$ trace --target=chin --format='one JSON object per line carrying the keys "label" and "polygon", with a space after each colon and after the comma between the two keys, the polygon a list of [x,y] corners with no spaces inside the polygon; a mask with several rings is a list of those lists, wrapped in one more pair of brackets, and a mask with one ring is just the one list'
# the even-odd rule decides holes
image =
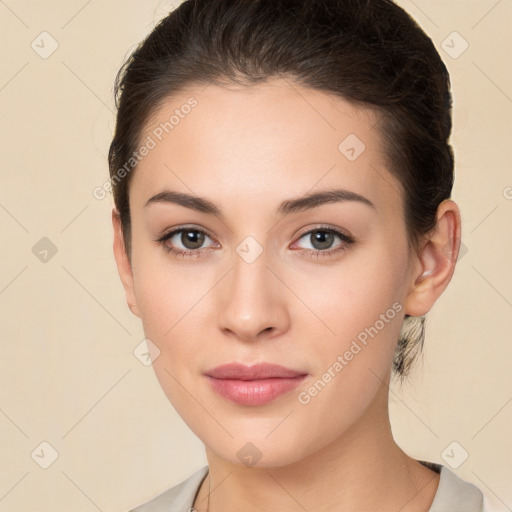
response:
{"label": "chin", "polygon": [[237,421],[237,426],[224,422],[219,417],[219,421],[235,436],[233,438],[223,431],[218,437],[212,436],[212,431],[206,432],[200,428],[195,430],[196,435],[202,440],[208,450],[212,451],[216,456],[233,464],[249,468],[255,467],[264,468],[277,468],[294,464],[323,446],[326,438],[322,433],[316,433],[314,439],[306,439],[304,434],[305,428],[285,429],[284,427],[277,435],[277,430],[272,431],[281,420],[272,422],[273,427],[269,429],[267,422],[263,425],[252,418],[247,421],[251,423],[245,430]]}

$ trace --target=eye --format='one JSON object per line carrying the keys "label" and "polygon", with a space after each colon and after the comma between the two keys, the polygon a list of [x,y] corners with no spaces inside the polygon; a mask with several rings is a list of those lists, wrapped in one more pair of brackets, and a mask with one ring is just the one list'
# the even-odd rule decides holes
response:
{"label": "eye", "polygon": [[[354,239],[347,235],[335,229],[329,227],[321,226],[304,233],[299,239],[299,241],[304,240],[309,243],[311,247],[302,248],[301,251],[304,251],[314,257],[329,256],[339,252],[339,251],[347,249],[350,244],[354,243]],[[335,246],[336,238],[340,241]]]}
{"label": "eye", "polygon": [[[204,244],[207,239],[212,240],[211,236],[205,231],[201,229],[192,227],[181,227],[168,232],[155,241],[163,246],[166,251],[177,256],[199,256],[208,248],[214,247],[215,243],[204,248]],[[330,256],[342,250],[347,249],[350,244],[354,243],[354,239],[347,235],[336,229],[324,226],[320,226],[306,232],[300,236],[299,241],[303,239],[311,244],[312,248],[299,248],[299,251],[305,253],[310,257]],[[338,238],[338,244],[334,245]]]}
{"label": "eye", "polygon": [[165,250],[177,256],[200,255],[203,251],[204,247],[202,247],[207,238],[211,239],[209,235],[203,230],[191,227],[180,227],[182,228],[172,230],[156,240],[158,243],[162,244]]}

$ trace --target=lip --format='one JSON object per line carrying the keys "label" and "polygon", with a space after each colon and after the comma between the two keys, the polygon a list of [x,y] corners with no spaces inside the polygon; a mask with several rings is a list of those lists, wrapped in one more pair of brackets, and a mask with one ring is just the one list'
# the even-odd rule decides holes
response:
{"label": "lip", "polygon": [[309,374],[278,365],[267,363],[261,363],[249,366],[238,363],[229,363],[214,368],[205,373],[213,390],[225,398],[240,405],[249,406],[258,406],[266,404],[297,387],[305,378]]}
{"label": "lip", "polygon": [[276,378],[293,378],[302,375],[306,375],[306,372],[297,371],[280,365],[268,363],[259,363],[250,366],[234,362],[236,363],[229,363],[218,366],[206,372],[206,375],[218,379],[254,380]]}

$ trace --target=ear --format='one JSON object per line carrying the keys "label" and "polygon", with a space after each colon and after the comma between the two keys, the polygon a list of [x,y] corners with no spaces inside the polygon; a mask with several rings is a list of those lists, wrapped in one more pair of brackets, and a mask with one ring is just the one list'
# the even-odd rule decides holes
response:
{"label": "ear", "polygon": [[112,219],[114,235],[113,248],[118,271],[123,285],[128,306],[134,315],[141,317],[136,303],[134,288],[133,274],[130,261],[126,252],[120,217],[115,207],[112,211]]}
{"label": "ear", "polygon": [[454,272],[460,247],[461,233],[461,221],[458,206],[451,200],[446,199],[439,205],[437,213],[437,225],[427,237],[426,241],[417,256],[419,260],[411,277],[410,290],[405,302],[405,313],[411,316],[423,316],[430,310],[435,302],[449,284]]}

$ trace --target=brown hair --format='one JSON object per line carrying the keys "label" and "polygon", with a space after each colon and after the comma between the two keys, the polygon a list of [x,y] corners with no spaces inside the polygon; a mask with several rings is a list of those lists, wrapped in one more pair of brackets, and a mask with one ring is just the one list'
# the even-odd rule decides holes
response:
{"label": "brown hair", "polygon": [[[129,162],[140,141],[141,132],[165,100],[192,84],[232,82],[241,85],[248,85],[279,77],[289,78],[299,85],[333,93],[355,103],[370,106],[380,113],[380,131],[389,170],[401,183],[404,200],[404,213],[410,249],[417,250],[424,235],[435,228],[437,209],[442,200],[450,198],[453,182],[453,151],[448,141],[451,130],[451,98],[449,74],[431,40],[404,10],[389,0],[186,0],[156,25],[125,62],[116,76],[114,91],[117,114],[116,129],[108,155],[115,205],[121,220],[127,255],[131,255],[129,184],[133,172],[124,172],[121,180],[117,171]],[[393,369],[396,376],[405,377],[424,342],[424,318],[406,315],[395,355]]]}

